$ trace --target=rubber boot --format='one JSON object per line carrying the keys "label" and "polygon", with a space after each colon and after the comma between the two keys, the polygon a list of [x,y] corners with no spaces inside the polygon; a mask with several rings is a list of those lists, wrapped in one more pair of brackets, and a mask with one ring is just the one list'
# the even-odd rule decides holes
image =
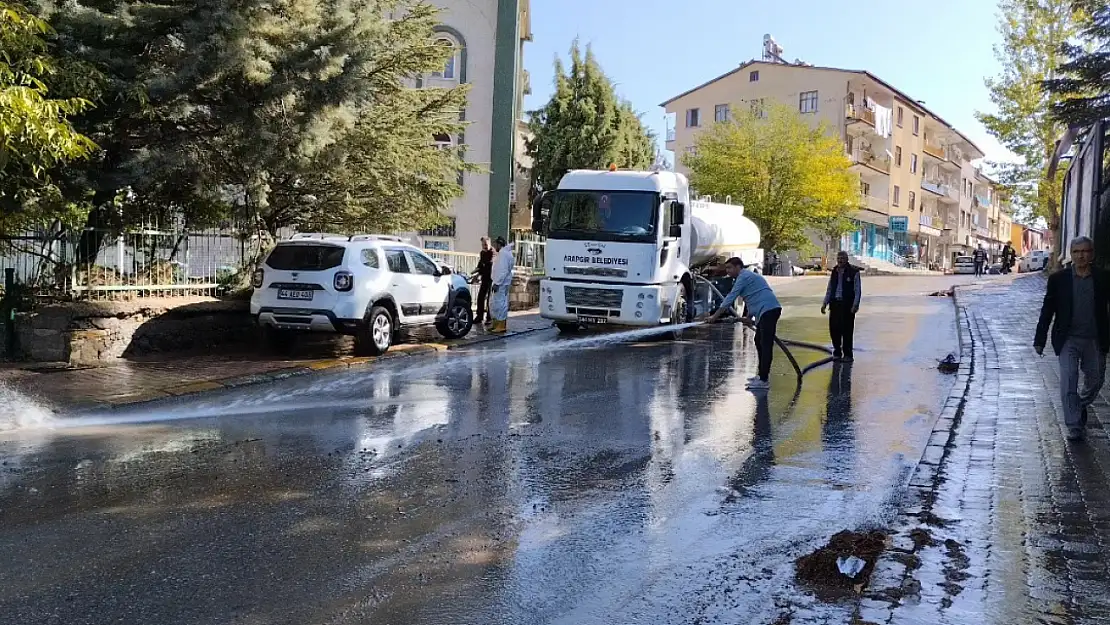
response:
{"label": "rubber boot", "polygon": [[490,332],[496,334],[503,334],[507,332],[507,321],[503,320],[493,320],[491,327]]}

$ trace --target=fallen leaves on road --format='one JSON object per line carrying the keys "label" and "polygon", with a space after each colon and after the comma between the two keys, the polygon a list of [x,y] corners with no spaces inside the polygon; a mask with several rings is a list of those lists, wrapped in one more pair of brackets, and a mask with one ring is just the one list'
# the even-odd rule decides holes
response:
{"label": "fallen leaves on road", "polygon": [[[827,545],[808,555],[796,559],[796,576],[798,580],[811,586],[822,596],[841,594],[853,589],[857,594],[866,586],[874,569],[875,562],[887,546],[888,536],[881,531],[855,532],[844,530],[832,536]],[[839,558],[846,558],[853,556],[865,561],[865,566],[856,577],[848,577],[839,571],[837,562]]]}

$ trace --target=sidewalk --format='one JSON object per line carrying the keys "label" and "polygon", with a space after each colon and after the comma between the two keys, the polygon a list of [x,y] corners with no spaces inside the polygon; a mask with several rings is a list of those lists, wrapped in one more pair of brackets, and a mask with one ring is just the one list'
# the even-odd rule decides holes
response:
{"label": "sidewalk", "polygon": [[953,624],[974,623],[1095,623],[1110,618],[1110,480],[1110,447],[1102,424],[1110,418],[1107,394],[1093,408],[1087,443],[1071,444],[1064,442],[1055,356],[1036,357],[1031,346],[1045,282],[1041,274],[999,283],[960,287],[957,292],[963,358],[957,382],[910,485],[910,492],[892,549],[879,562],[859,615],[863,622]]}
{"label": "sidewalk", "polygon": [[403,343],[396,345],[380,358],[350,356],[350,339],[325,335],[305,338],[290,357],[271,357],[255,352],[224,354],[164,354],[125,361],[106,367],[75,369],[47,363],[0,363],[0,382],[22,393],[42,398],[56,405],[76,407],[127,405],[169,397],[260,383],[332,369],[368,366],[381,361],[462,348],[550,328],[552,322],[542,319],[534,310],[510,313],[509,333],[505,335],[487,334],[476,329],[463,339],[445,340],[433,331],[420,331]]}

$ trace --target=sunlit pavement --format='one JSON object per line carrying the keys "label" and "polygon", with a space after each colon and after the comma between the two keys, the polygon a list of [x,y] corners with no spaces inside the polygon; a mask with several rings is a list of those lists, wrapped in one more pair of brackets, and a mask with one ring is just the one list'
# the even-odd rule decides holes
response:
{"label": "sunlit pavement", "polygon": [[[697,329],[678,342],[608,343],[596,337],[562,340],[553,331],[385,367],[330,372],[124,409],[45,416],[47,427],[0,432],[0,614],[11,623],[184,623],[287,624],[770,623],[794,613],[795,622],[848,622],[856,604],[823,605],[792,583],[793,561],[841,529],[898,522],[897,505],[956,378],[936,372],[936,361],[958,348],[950,299],[925,295],[967,278],[866,278],[854,366],[823,367],[808,375],[797,394],[792,369],[779,354],[769,396],[760,399],[743,391],[743,380],[755,372],[754,350],[747,332],[734,326]],[[826,341],[826,319],[818,313],[824,280],[801,280],[777,286],[785,305],[780,334],[806,341]],[[820,354],[798,351],[802,365]]]}
{"label": "sunlit pavement", "polygon": [[[959,382],[956,394],[966,398],[942,454],[925,454],[898,542],[903,554],[894,553],[880,566],[862,615],[867,621],[909,623],[1105,623],[1110,621],[1110,553],[1110,448],[1104,428],[1110,409],[1104,398],[1094,405],[1086,443],[1066,443],[1062,426],[1056,358],[1049,351],[1042,360],[1031,347],[1045,281],[1042,275],[1018,278],[1010,288],[961,289],[959,299],[965,315],[966,357],[973,357],[968,378]],[[915,550],[906,534],[915,527],[929,531],[936,545]]]}

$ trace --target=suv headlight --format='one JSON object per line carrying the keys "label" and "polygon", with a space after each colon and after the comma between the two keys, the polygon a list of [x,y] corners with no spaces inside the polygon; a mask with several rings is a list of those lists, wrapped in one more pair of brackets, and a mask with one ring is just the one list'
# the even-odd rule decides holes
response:
{"label": "suv headlight", "polygon": [[262,288],[264,281],[265,271],[261,268],[257,268],[252,275],[251,283],[253,288],[257,289]]}
{"label": "suv headlight", "polygon": [[333,284],[336,291],[345,292],[352,290],[353,286],[353,276],[350,272],[342,271],[336,273],[334,277]]}

